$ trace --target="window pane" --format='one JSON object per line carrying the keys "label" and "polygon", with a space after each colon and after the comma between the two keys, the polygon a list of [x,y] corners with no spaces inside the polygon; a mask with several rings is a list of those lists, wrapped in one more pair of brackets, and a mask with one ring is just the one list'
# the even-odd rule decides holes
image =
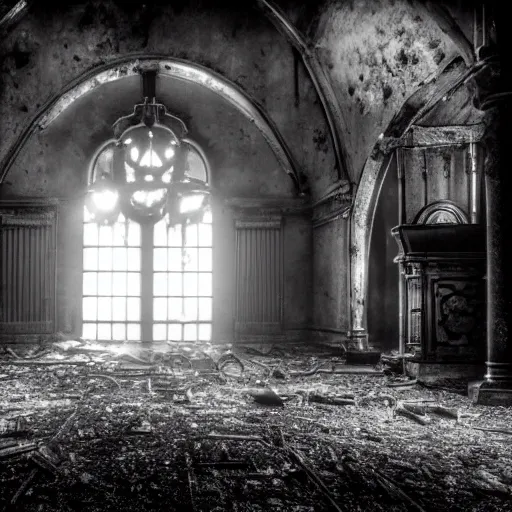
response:
{"label": "window pane", "polygon": [[112,326],[113,331],[112,335],[112,339],[118,341],[124,341],[126,338],[126,328],[125,324],[113,324],[113,328]]}
{"label": "window pane", "polygon": [[211,224],[200,224],[198,227],[199,232],[198,239],[198,245],[205,247],[212,247],[212,228]]}
{"label": "window pane", "polygon": [[101,270],[112,270],[112,248],[108,247],[101,247],[99,250],[99,256],[98,269]]}
{"label": "window pane", "polygon": [[198,273],[198,290],[199,288],[198,296],[212,296],[212,273]]}
{"label": "window pane", "polygon": [[98,320],[108,321],[112,320],[112,299],[109,297],[98,297]]}
{"label": "window pane", "polygon": [[167,325],[165,324],[154,324],[153,327],[153,340],[156,341],[163,341],[167,340]]}
{"label": "window pane", "polygon": [[184,335],[183,337],[184,341],[196,341],[197,339],[197,328],[196,324],[185,324],[184,327]]}
{"label": "window pane", "polygon": [[108,272],[99,272],[98,275],[98,295],[112,295],[112,273]]}
{"label": "window pane", "polygon": [[117,247],[113,249],[113,270],[120,271],[127,271],[127,256],[128,252],[126,248],[121,248]]}
{"label": "window pane", "polygon": [[212,271],[212,249],[210,248],[202,248],[200,249],[199,250],[199,270],[202,271]]}
{"label": "window pane", "polygon": [[194,297],[198,295],[198,274],[194,273],[185,273],[183,277],[184,277],[184,291],[183,296],[190,296]]}
{"label": "window pane", "polygon": [[113,240],[112,245],[117,246],[125,246],[126,223],[115,223],[112,229],[113,229]]}
{"label": "window pane", "polygon": [[154,298],[153,303],[153,319],[156,321],[163,321],[167,320],[167,298]]}
{"label": "window pane", "polygon": [[85,223],[84,226],[84,245],[94,246],[98,244],[98,227],[96,223]]}
{"label": "window pane", "polygon": [[154,273],[153,280],[153,294],[156,296],[167,296],[167,290],[168,292],[167,285],[168,287],[167,278],[167,274],[162,272]]}
{"label": "window pane", "polygon": [[210,341],[211,339],[211,333],[212,329],[211,328],[211,324],[200,324],[199,327],[199,332],[198,339],[201,341]]}
{"label": "window pane", "polygon": [[193,321],[198,319],[198,298],[184,298],[184,321]]}
{"label": "window pane", "polygon": [[126,339],[129,341],[140,341],[141,337],[141,333],[140,326],[139,324],[127,324],[127,335]]}
{"label": "window pane", "polygon": [[155,248],[153,254],[153,261],[154,271],[167,271],[167,248]]}
{"label": "window pane", "polygon": [[97,320],[97,298],[93,297],[83,297],[83,321],[90,320],[94,321]]}
{"label": "window pane", "polygon": [[111,324],[105,323],[99,323],[98,326],[98,339],[100,340],[104,340],[108,341],[111,340]]}
{"label": "window pane", "polygon": [[132,272],[127,274],[128,286],[127,295],[132,296],[140,296],[140,290],[141,286],[140,281],[141,281],[141,277],[140,273],[134,273]]}
{"label": "window pane", "polygon": [[182,298],[168,298],[168,320],[176,320],[180,321],[182,317]]}
{"label": "window pane", "polygon": [[84,323],[82,329],[82,338],[88,340],[95,340],[96,338],[96,324],[94,323]]}
{"label": "window pane", "polygon": [[168,329],[168,340],[175,341],[181,341],[182,339],[182,325],[180,324],[169,324]]}
{"label": "window pane", "polygon": [[140,321],[140,299],[138,298],[129,297],[127,300],[127,316],[128,320],[133,321]]}
{"label": "window pane", "polygon": [[113,320],[118,321],[127,321],[126,314],[126,297],[114,297],[112,305],[113,313]]}
{"label": "window pane", "polygon": [[84,270],[97,270],[98,266],[98,249],[94,248],[85,248],[83,252],[83,266]]}
{"label": "window pane", "polygon": [[212,317],[212,299],[210,298],[200,298],[199,301],[199,320],[207,321],[211,321]]}
{"label": "window pane", "polygon": [[127,293],[127,283],[126,285],[127,277],[127,273],[122,273],[114,272],[113,275],[113,291],[115,295],[121,296],[125,296]]}
{"label": "window pane", "polygon": [[127,240],[128,242],[128,246],[133,247],[140,247],[141,243],[141,229],[139,224],[134,222],[128,222],[128,236]]}
{"label": "window pane", "polygon": [[193,248],[189,248],[185,250],[184,263],[184,270],[191,271],[197,271],[198,269],[198,249]]}
{"label": "window pane", "polygon": [[168,270],[173,271],[182,271],[182,248],[173,248],[168,250]]}
{"label": "window pane", "polygon": [[182,243],[182,227],[181,225],[177,225],[177,226],[170,228],[168,232],[168,246],[171,247],[180,247],[181,249]]}
{"label": "window pane", "polygon": [[139,271],[140,269],[140,254],[141,250],[137,248],[129,248],[128,251],[128,270]]}
{"label": "window pane", "polygon": [[185,246],[188,247],[195,247],[198,245],[197,230],[197,225],[193,224],[191,224],[186,226],[186,230],[185,231],[186,235]]}
{"label": "window pane", "polygon": [[154,246],[159,247],[166,247],[167,243],[167,226],[165,221],[161,220],[155,224],[154,229]]}
{"label": "window pane", "polygon": [[83,295],[97,295],[97,274],[94,272],[84,272],[83,277]]}
{"label": "window pane", "polygon": [[168,273],[168,284],[169,296],[179,296],[183,295],[182,290],[182,273]]}
{"label": "window pane", "polygon": [[112,233],[113,229],[111,226],[101,225],[103,226],[99,226],[99,245],[103,247],[107,247],[112,245]]}

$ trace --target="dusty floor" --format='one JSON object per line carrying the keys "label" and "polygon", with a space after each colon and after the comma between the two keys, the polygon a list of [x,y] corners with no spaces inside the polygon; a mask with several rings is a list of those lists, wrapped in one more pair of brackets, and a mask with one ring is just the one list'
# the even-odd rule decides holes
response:
{"label": "dusty floor", "polygon": [[463,394],[463,382],[446,382],[442,389],[427,388],[418,383],[399,387],[392,386],[407,377],[370,367],[362,374],[344,374],[349,368],[328,352],[307,353],[297,349],[275,350],[265,355],[257,351],[236,352],[237,360],[224,350],[181,347],[178,355],[149,352],[132,355],[79,343],[57,344],[49,351],[0,349],[0,510],[66,511],[71,510],[96,511],[194,510],[215,511],[320,511],[324,510],[367,511],[512,511],[512,408],[473,406]]}

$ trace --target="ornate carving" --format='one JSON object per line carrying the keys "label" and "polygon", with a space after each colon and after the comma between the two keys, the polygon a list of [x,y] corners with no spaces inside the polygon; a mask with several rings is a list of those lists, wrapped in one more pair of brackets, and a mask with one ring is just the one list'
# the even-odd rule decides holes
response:
{"label": "ornate carving", "polygon": [[481,282],[473,281],[437,282],[435,297],[436,303],[436,344],[445,343],[452,346],[472,344],[476,341],[482,341],[485,337],[484,323],[485,317],[485,294]]}
{"label": "ornate carving", "polygon": [[469,220],[467,214],[453,202],[448,200],[443,200],[431,203],[420,210],[413,222],[415,224],[468,224]]}

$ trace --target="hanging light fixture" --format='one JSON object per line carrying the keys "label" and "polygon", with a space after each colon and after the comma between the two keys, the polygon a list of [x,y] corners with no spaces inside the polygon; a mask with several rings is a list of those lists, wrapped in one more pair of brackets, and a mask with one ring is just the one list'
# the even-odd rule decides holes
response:
{"label": "hanging light fixture", "polygon": [[120,206],[119,193],[115,184],[107,175],[103,175],[90,186],[88,190],[85,202],[87,208],[96,222],[100,224],[113,224],[119,216],[120,210]]}
{"label": "hanging light fixture", "polygon": [[126,218],[142,223],[154,223],[165,217],[170,225],[199,221],[209,203],[209,188],[205,173],[204,180],[189,175],[188,160],[191,149],[185,138],[187,131],[185,124],[178,118],[168,113],[164,105],[157,103],[155,97],[156,71],[143,71],[142,75],[144,102],[135,106],[132,114],[119,119],[113,126],[116,141],[113,153],[112,166],[112,176],[104,175],[91,184],[88,191],[86,206],[97,222],[114,222],[121,211]]}

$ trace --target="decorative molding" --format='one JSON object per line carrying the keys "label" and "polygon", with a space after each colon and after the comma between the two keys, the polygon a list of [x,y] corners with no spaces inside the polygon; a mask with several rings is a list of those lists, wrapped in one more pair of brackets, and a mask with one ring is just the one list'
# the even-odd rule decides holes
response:
{"label": "decorative molding", "polygon": [[445,213],[455,220],[454,224],[469,224],[469,217],[462,209],[453,202],[448,200],[440,200],[429,204],[420,210],[413,221],[413,224],[439,224],[439,222],[431,222],[431,220],[436,214]]}
{"label": "decorative molding", "polygon": [[313,209],[312,223],[314,228],[321,226],[340,218],[347,219],[351,210],[352,196],[348,193],[337,193],[339,194],[332,195],[322,202],[317,204]]}
{"label": "decorative molding", "polygon": [[182,59],[172,58],[166,55],[130,54],[119,58],[85,72],[62,89],[39,109],[14,143],[0,165],[0,184],[4,181],[18,154],[32,134],[47,127],[72,104],[101,85],[119,80],[126,77],[139,75],[140,71],[149,67],[157,68],[159,75],[197,84],[203,86],[221,97],[243,114],[249,122],[255,125],[271,148],[282,169],[293,179],[297,192],[302,195],[299,167],[280,132],[261,106],[239,87],[221,75],[205,67]]}
{"label": "decorative molding", "polygon": [[349,182],[345,180],[338,180],[337,182],[330,186],[320,198],[313,202],[312,206],[313,208],[327,201],[332,197],[341,194],[351,194],[351,186]]}
{"label": "decorative molding", "polygon": [[483,138],[486,131],[486,126],[484,122],[471,125],[435,126],[425,126],[413,125],[401,138],[388,137],[384,137],[379,140],[377,144],[379,148],[384,154],[388,154],[398,148],[422,148],[447,146],[449,147],[465,145],[472,143],[480,142]]}
{"label": "decorative molding", "polygon": [[258,217],[254,217],[243,219],[236,219],[235,224],[235,229],[280,229],[282,226],[282,221],[281,217],[272,216],[266,217],[263,216],[259,218]]}
{"label": "decorative molding", "polygon": [[22,197],[20,198],[12,198],[0,199],[0,208],[14,208],[37,207],[55,207],[59,205],[63,200],[59,198],[39,197]]}
{"label": "decorative molding", "polygon": [[225,205],[233,210],[236,216],[245,215],[249,212],[254,211],[261,215],[273,215],[311,214],[311,205],[309,199],[304,197],[291,198],[287,197],[277,198],[227,198],[223,201]]}
{"label": "decorative molding", "polygon": [[0,200],[0,226],[2,229],[22,226],[26,227],[35,226],[52,226],[56,221],[58,202],[53,199],[26,199],[24,200]]}

